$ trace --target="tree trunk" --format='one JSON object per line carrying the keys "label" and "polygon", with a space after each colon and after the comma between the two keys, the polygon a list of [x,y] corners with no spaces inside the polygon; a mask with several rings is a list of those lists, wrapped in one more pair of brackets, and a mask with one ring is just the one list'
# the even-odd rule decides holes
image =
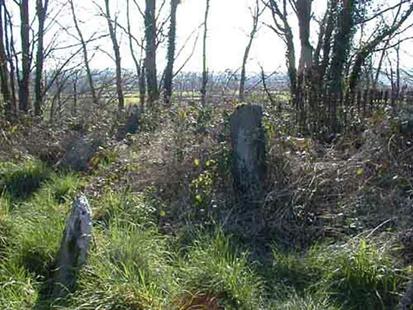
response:
{"label": "tree trunk", "polygon": [[127,0],[127,26],[129,46],[130,52],[135,65],[138,80],[139,88],[139,102],[141,107],[141,111],[143,111],[145,103],[146,89],[146,84],[145,77],[146,79],[142,57],[143,53],[144,55],[143,46],[143,41],[141,47],[141,57],[138,62],[138,59],[134,51],[133,38],[131,31],[130,12],[130,2],[131,1]]}
{"label": "tree trunk", "polygon": [[145,14],[144,21],[145,26],[146,48],[145,68],[146,72],[148,95],[148,100],[150,104],[152,104],[159,99],[159,92],[157,78],[156,52],[157,48],[157,42],[156,11],[156,0],[146,0]]}
{"label": "tree trunk", "polygon": [[249,35],[249,39],[246,47],[244,53],[241,69],[240,81],[239,88],[239,99],[241,102],[244,101],[245,92],[246,74],[246,67],[252,44],[258,29],[258,24],[260,12],[259,3],[260,2],[256,1],[256,4],[253,16],[252,15],[253,21],[252,28],[250,33]]}
{"label": "tree trunk", "polygon": [[29,87],[30,81],[30,36],[29,7],[29,0],[21,0],[20,9],[21,26],[20,27],[21,38],[22,64],[21,76],[19,79],[19,107],[21,111],[27,114],[29,111],[30,97],[29,99],[30,93]]}
{"label": "tree trunk", "polygon": [[297,0],[296,5],[297,15],[299,26],[299,35],[300,39],[301,49],[299,64],[299,71],[301,75],[306,69],[310,67],[312,62],[312,58],[313,48],[310,42],[310,25],[312,14],[312,0]]}
{"label": "tree trunk", "polygon": [[330,92],[339,94],[342,93],[342,85],[344,68],[349,56],[349,52],[353,36],[354,20],[354,13],[355,5],[354,0],[343,1],[340,13],[338,12],[336,28],[336,33],[334,39],[331,63],[329,70],[328,79]]}
{"label": "tree trunk", "polygon": [[124,98],[122,86],[122,75],[121,58],[119,45],[117,39],[116,32],[113,26],[110,13],[109,0],[105,0],[106,16],[109,32],[113,47],[115,60],[116,76],[116,86],[118,101],[118,110],[120,111],[124,109]]}
{"label": "tree trunk", "polygon": [[4,112],[6,120],[12,121],[12,112],[11,97],[8,76],[7,59],[4,41],[3,40],[4,36],[3,19],[3,12],[4,0],[0,0],[0,72],[1,92],[3,97],[4,105]]}
{"label": "tree trunk", "polygon": [[15,72],[16,72],[15,66],[13,60],[13,55],[12,51],[14,51],[14,46],[13,28],[12,24],[10,20],[11,18],[6,6],[5,7],[5,3],[3,7],[4,13],[4,40],[5,48],[7,59],[9,66],[9,80],[10,88],[11,104],[11,108],[12,116],[17,116],[17,103],[16,88],[15,84],[16,78]]}
{"label": "tree trunk", "polygon": [[302,131],[306,131],[307,123],[306,109],[305,102],[305,88],[307,83],[306,78],[308,71],[312,64],[313,48],[310,42],[310,29],[312,13],[312,7],[311,9],[312,0],[297,0],[295,5],[296,7],[296,14],[298,19],[299,27],[299,34],[301,50],[299,62],[297,81],[297,90],[296,95],[297,105],[299,108],[299,118],[300,126]]}
{"label": "tree trunk", "polygon": [[75,116],[77,115],[77,110],[78,96],[77,85],[79,77],[79,72],[76,72],[74,76],[73,85],[73,104],[72,115]]}
{"label": "tree trunk", "polygon": [[206,6],[204,20],[204,24],[203,45],[203,59],[202,57],[203,63],[202,81],[201,94],[201,102],[202,106],[206,106],[206,100],[207,88],[208,78],[207,57],[207,42],[208,24],[208,20],[210,5],[210,0],[206,0]]}
{"label": "tree trunk", "polygon": [[146,96],[146,71],[144,66],[143,64],[140,68],[139,81],[139,96],[140,102],[141,112],[143,112],[145,104]]}
{"label": "tree trunk", "polygon": [[43,5],[43,0],[36,0],[36,12],[38,23],[38,37],[36,57],[35,85],[35,93],[34,112],[36,116],[42,115],[43,94],[43,90],[42,83],[43,77],[44,55],[44,38],[45,22],[47,13],[48,5],[49,0],[45,0]]}
{"label": "tree trunk", "polygon": [[296,106],[297,102],[297,76],[296,61],[294,44],[293,40],[293,36],[291,28],[288,28],[286,38],[287,51],[286,52],[286,59],[287,71],[290,83],[290,89],[292,103],[293,102]]}
{"label": "tree trunk", "polygon": [[343,1],[342,7],[339,7],[339,11],[337,15],[337,20],[335,33],[332,52],[331,61],[328,74],[327,73],[328,84],[327,88],[329,93],[333,96],[334,100],[328,103],[330,115],[329,122],[330,128],[333,133],[338,132],[339,128],[337,108],[343,93],[343,77],[345,74],[345,66],[348,62],[350,49],[352,43],[354,24],[354,13],[356,4],[354,0]]}
{"label": "tree trunk", "polygon": [[73,0],[70,0],[70,6],[74,24],[79,37],[79,41],[80,41],[83,53],[84,64],[85,66],[87,77],[88,82],[90,89],[93,103],[97,105],[99,104],[96,94],[96,92],[92,75],[89,63],[88,53],[87,49],[87,45],[80,28],[78,22],[75,11],[75,9],[73,4]]}
{"label": "tree trunk", "polygon": [[165,70],[164,89],[164,103],[170,105],[171,101],[173,86],[173,76],[174,72],[173,71],[175,58],[176,40],[176,18],[177,10],[180,0],[171,0],[170,24],[170,27],[168,37],[167,65]]}
{"label": "tree trunk", "polygon": [[317,73],[318,83],[321,85],[323,81],[327,83],[326,74],[327,70],[330,59],[331,44],[333,32],[334,32],[336,16],[337,0],[330,0],[329,3],[328,12],[328,16],[325,27],[325,32],[321,46],[322,50],[322,57],[317,66]]}

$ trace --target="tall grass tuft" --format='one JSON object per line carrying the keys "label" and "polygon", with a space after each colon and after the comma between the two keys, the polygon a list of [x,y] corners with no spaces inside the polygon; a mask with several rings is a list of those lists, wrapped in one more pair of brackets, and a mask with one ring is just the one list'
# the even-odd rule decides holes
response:
{"label": "tall grass tuft", "polygon": [[82,182],[78,175],[71,173],[60,175],[53,174],[50,179],[45,186],[50,189],[53,194],[54,198],[58,203],[62,203],[73,200],[74,197],[78,189],[82,186]]}
{"label": "tall grass tuft", "polygon": [[157,233],[155,229],[142,229],[136,225],[113,222],[110,227],[110,231],[101,230],[98,234],[96,247],[90,258],[88,269],[83,272],[81,276],[78,293],[74,295],[72,301],[75,305],[82,304],[82,309],[166,309],[169,294],[174,288],[174,279],[170,265],[171,255],[167,247],[167,239]]}
{"label": "tall grass tuft", "polygon": [[34,279],[27,271],[24,267],[18,265],[11,261],[7,261],[1,260],[0,263],[0,309],[20,310],[21,309],[33,309],[38,298],[39,286],[40,288],[39,282]]}
{"label": "tall grass tuft", "polygon": [[112,221],[137,224],[152,227],[156,221],[159,213],[158,209],[157,202],[151,199],[150,193],[145,192],[143,193],[131,193],[127,191],[117,192],[110,190],[106,190],[100,198],[92,203],[94,218],[96,221],[106,227],[108,227]]}
{"label": "tall grass tuft", "polygon": [[221,232],[217,232],[214,236],[201,236],[197,238],[180,261],[180,278],[182,287],[193,296],[209,296],[218,300],[227,309],[260,309],[260,295],[263,283],[261,279],[253,272],[248,263],[247,254],[240,251],[230,243],[230,239]]}
{"label": "tall grass tuft", "polygon": [[51,170],[42,162],[34,160],[29,160],[20,164],[6,163],[0,164],[0,189],[12,199],[23,200],[31,196],[34,192],[40,188],[42,182],[46,180],[50,176]]}
{"label": "tall grass tuft", "polygon": [[322,279],[319,284],[325,292],[346,309],[385,309],[394,308],[397,304],[398,300],[397,291],[406,280],[406,272],[400,269],[391,258],[388,252],[385,248],[380,249],[364,240],[362,240],[356,244],[347,244],[341,247],[325,249],[320,258],[320,264],[324,266]]}

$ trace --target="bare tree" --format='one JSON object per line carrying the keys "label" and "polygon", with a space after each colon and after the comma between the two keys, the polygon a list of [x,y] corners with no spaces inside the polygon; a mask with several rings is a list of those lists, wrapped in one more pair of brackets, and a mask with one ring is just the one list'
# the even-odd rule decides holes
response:
{"label": "bare tree", "polygon": [[180,0],[170,0],[170,7],[171,5],[170,14],[170,24],[168,38],[167,64],[165,71],[164,86],[164,100],[166,104],[170,104],[171,100],[172,92],[173,88],[174,64],[175,60],[176,40],[176,20],[177,10]]}
{"label": "bare tree", "polygon": [[210,5],[210,0],[206,0],[206,3],[204,19],[204,25],[203,46],[203,53],[202,57],[203,69],[202,76],[201,97],[201,103],[204,107],[206,104],[206,98],[208,79],[207,57],[207,45],[208,25],[208,21]]}
{"label": "bare tree", "polygon": [[74,0],[69,0],[72,16],[73,20],[78,36],[82,49],[83,54],[83,58],[87,76],[88,81],[92,97],[93,103],[97,105],[99,104],[97,97],[91,70],[90,67],[87,47],[87,43],[85,40],[79,25],[74,6],[73,1]]}
{"label": "bare tree", "polygon": [[[135,65],[137,77],[138,77],[139,91],[139,101],[142,111],[145,104],[146,89],[146,85],[144,65],[143,54],[144,56],[144,38],[140,40],[136,39],[132,34],[131,28],[130,13],[130,0],[127,0],[127,11],[126,9],[127,17],[127,32],[130,52]],[[141,52],[140,54],[140,58],[136,57],[134,43],[139,47]],[[137,8],[141,11],[140,7]],[[138,5],[137,2],[134,4]]]}
{"label": "bare tree", "polygon": [[378,45],[381,44],[386,37],[391,36],[396,33],[413,13],[413,2],[405,11],[397,21],[398,13],[392,23],[392,25],[384,27],[384,28],[368,42],[361,47],[356,53],[349,77],[348,79],[349,91],[353,91],[355,88],[358,81],[360,75],[361,69],[367,57],[373,53]]}
{"label": "bare tree", "polygon": [[247,45],[245,49],[243,58],[242,62],[240,79],[239,90],[239,99],[240,101],[244,101],[245,86],[246,78],[246,67],[248,59],[253,42],[258,30],[259,20],[259,18],[263,11],[260,9],[259,0],[256,0],[254,9],[252,9],[252,26],[251,30],[249,34],[248,41]]}
{"label": "bare tree", "polygon": [[121,58],[119,45],[117,39],[116,30],[113,23],[110,12],[109,0],[105,0],[105,7],[106,11],[105,15],[108,25],[109,33],[112,43],[114,54],[115,65],[116,73],[116,86],[118,101],[118,109],[123,111],[124,105],[124,98],[122,86],[122,75]]}
{"label": "bare tree", "polygon": [[287,69],[290,85],[291,100],[296,105],[297,91],[297,74],[296,61],[294,39],[293,32],[288,19],[289,14],[288,9],[288,4],[287,0],[268,0],[270,1],[263,0],[263,2],[268,9],[269,7],[273,20],[274,25],[268,25],[284,42],[286,46],[286,61]]}
{"label": "bare tree", "polygon": [[35,86],[35,96],[34,109],[35,115],[41,115],[42,113],[43,94],[42,83],[43,78],[44,56],[44,41],[45,23],[47,15],[49,0],[36,0],[36,14],[38,22],[37,45],[36,59]]}

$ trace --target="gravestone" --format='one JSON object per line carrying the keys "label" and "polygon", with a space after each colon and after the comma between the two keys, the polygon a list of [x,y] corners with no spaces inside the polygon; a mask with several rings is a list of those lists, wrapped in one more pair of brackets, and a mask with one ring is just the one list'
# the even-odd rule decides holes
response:
{"label": "gravestone", "polygon": [[61,243],[59,253],[56,262],[56,269],[53,280],[53,289],[52,296],[56,298],[65,296],[65,295],[73,290],[75,286],[78,271],[85,262],[87,257],[91,235],[92,224],[91,219],[92,216],[90,206],[87,199],[84,195],[80,195],[75,200],[70,214],[67,220]]}
{"label": "gravestone", "polygon": [[264,131],[262,125],[263,112],[261,107],[257,105],[242,105],[237,108],[230,118],[231,141],[232,151],[232,173],[234,181],[234,186],[241,204],[252,206],[258,206],[262,200],[264,184],[266,172],[266,144]]}

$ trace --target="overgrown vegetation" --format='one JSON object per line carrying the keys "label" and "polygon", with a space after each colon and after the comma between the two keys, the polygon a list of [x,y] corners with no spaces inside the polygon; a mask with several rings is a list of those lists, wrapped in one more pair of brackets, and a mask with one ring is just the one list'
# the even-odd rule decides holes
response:
{"label": "overgrown vegetation", "polygon": [[[161,233],[157,227],[157,211],[161,206],[152,204],[146,196],[151,193],[134,194],[129,192],[117,193],[109,190],[101,198],[93,202],[96,224],[94,228],[94,242],[88,264],[81,273],[77,291],[65,300],[53,302],[69,309],[189,309],[198,305],[213,309],[318,309],[375,309],[384,308],[397,303],[398,295],[410,272],[396,261],[388,244],[379,244],[373,239],[353,239],[344,243],[332,245],[315,245],[305,252],[286,250],[273,246],[272,257],[265,262],[254,261],[247,248],[235,238],[225,234],[222,230],[198,231],[185,236],[168,236]],[[55,177],[55,182],[44,182],[40,189],[28,200],[9,209],[9,203],[2,199],[2,242],[4,248],[1,263],[0,280],[1,284],[0,303],[3,309],[16,309],[48,306],[48,301],[44,299],[45,289],[62,233],[64,216],[68,209],[70,199],[65,200],[57,199],[65,188],[66,198],[73,197],[73,190],[80,184],[75,175]],[[104,222],[101,214],[106,214]]]}
{"label": "overgrown vegetation", "polygon": [[[379,310],[413,307],[413,155],[413,111],[412,72],[407,63],[406,44],[411,38],[413,2],[408,0],[381,1],[339,0],[267,0],[232,1],[234,6],[250,4],[251,26],[239,68],[217,72],[209,55],[211,34],[226,24],[213,25],[215,12],[232,15],[231,1],[210,1],[150,0],[77,1],[39,0],[0,1],[0,310],[36,309],[99,310],[224,310]],[[280,40],[272,59],[257,59],[251,52],[259,32],[272,31]],[[196,30],[183,29],[181,22],[197,17],[190,5],[203,11]],[[221,51],[212,54],[225,64],[229,45],[216,40]],[[203,72],[184,72],[196,63],[191,58],[198,53]],[[286,66],[286,71],[260,66],[269,60]],[[159,60],[166,50],[166,66],[162,72]],[[114,61],[110,64],[96,64],[102,56]],[[248,60],[253,59],[259,72],[253,73]],[[197,46],[202,31],[202,53]],[[280,57],[283,46],[285,58]]]}
{"label": "overgrown vegetation", "polygon": [[[127,148],[114,147],[100,152],[92,161],[93,174],[61,173],[33,158],[13,162],[5,161],[1,165],[0,234],[0,307],[7,309],[198,309],[386,309],[395,307],[412,273],[400,253],[409,253],[409,245],[398,241],[409,223],[402,206],[391,212],[393,218],[388,220],[389,210],[384,205],[390,199],[408,202],[410,176],[400,169],[400,163],[408,164],[403,143],[407,137],[399,136],[395,139],[396,126],[382,128],[385,118],[370,125],[377,144],[371,145],[367,136],[349,153],[348,136],[332,147],[325,147],[310,139],[295,138],[284,133],[278,119],[268,116],[265,121],[269,146],[268,197],[263,209],[266,227],[263,231],[245,222],[245,215],[234,200],[230,174],[230,155],[226,137],[227,113],[225,109],[211,112],[200,130],[192,120],[204,116],[203,112],[191,108],[179,112],[179,123],[168,114],[158,114],[164,120],[162,129],[150,124],[135,137],[129,137]],[[50,299],[49,284],[55,265],[55,260],[64,228],[64,221],[74,197],[82,189],[90,198],[93,214],[93,242],[87,264],[80,272],[76,290],[64,299]],[[388,143],[391,137],[392,149],[379,149],[380,143]],[[396,156],[399,160],[397,165],[390,159]],[[375,195],[379,189],[382,195],[380,200]],[[374,168],[379,164],[388,163],[382,168]]]}

